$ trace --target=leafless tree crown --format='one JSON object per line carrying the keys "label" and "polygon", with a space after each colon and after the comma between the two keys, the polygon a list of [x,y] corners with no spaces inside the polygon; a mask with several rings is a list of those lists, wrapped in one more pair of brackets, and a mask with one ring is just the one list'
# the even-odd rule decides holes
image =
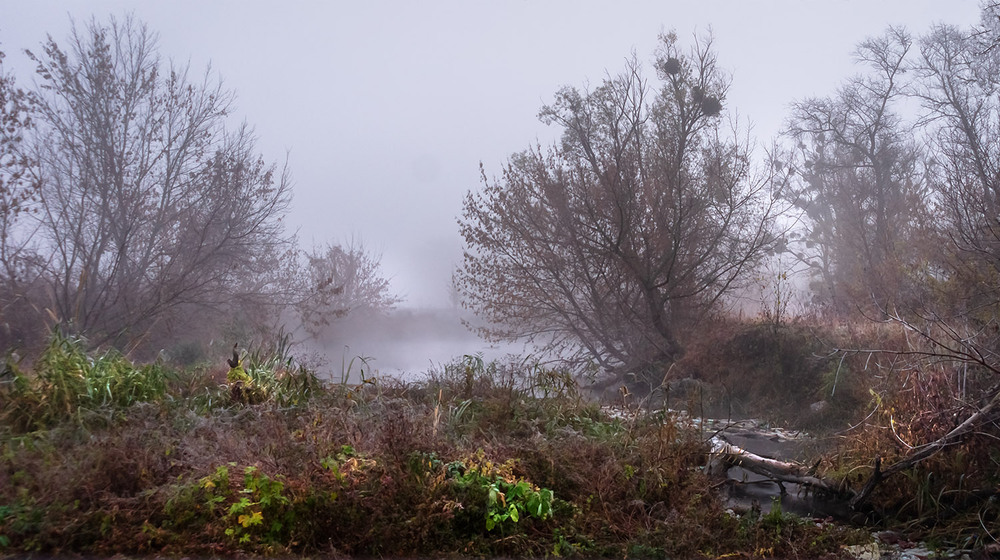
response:
{"label": "leafless tree crown", "polygon": [[262,261],[278,246],[288,243],[280,220],[291,198],[288,172],[264,161],[256,150],[254,132],[245,124],[230,130],[226,125],[234,97],[209,75],[193,80],[187,68],[161,62],[154,34],[132,17],[105,25],[92,21],[83,31],[74,28],[66,50],[50,38],[39,53],[27,53],[36,64],[40,83],[34,99],[37,129],[32,146],[42,188],[37,222],[50,288],[52,317],[103,340],[121,342],[138,337],[171,310],[187,304],[214,305],[225,299],[241,275],[251,275],[270,265]]}
{"label": "leafless tree crown", "polygon": [[719,67],[709,39],[697,39],[690,51],[683,52],[673,34],[664,36],[655,60],[657,80],[651,85],[635,55],[621,74],[607,77],[593,92],[564,87],[539,114],[543,122],[562,128],[562,143],[547,149],[536,147],[511,156],[497,180],[483,175],[483,189],[467,194],[460,223],[467,250],[457,278],[465,305],[491,323],[485,332],[501,339],[525,338],[551,345],[612,370],[626,370],[674,360],[682,351],[679,330],[709,310],[765,253],[772,243],[771,177],[757,174],[752,166],[750,140],[723,117],[729,78]]}

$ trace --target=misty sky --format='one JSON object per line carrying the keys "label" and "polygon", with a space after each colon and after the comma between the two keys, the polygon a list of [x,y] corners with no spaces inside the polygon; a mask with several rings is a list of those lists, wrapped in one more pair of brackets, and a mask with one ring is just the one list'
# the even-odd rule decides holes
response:
{"label": "misty sky", "polygon": [[465,192],[479,187],[479,161],[494,175],[508,155],[537,142],[551,144],[558,132],[538,122],[536,114],[560,86],[596,84],[609,72],[616,73],[633,50],[649,63],[660,32],[675,29],[686,45],[693,33],[713,29],[720,65],[734,75],[728,106],[753,122],[758,142],[767,144],[779,130],[790,102],[810,96],[832,94],[843,79],[855,72],[851,56],[855,43],[893,24],[906,26],[917,36],[933,21],[968,25],[978,20],[979,5],[975,0],[923,1],[914,0],[608,1],[557,0],[539,1],[264,1],[238,0],[102,1],[0,0],[0,49],[7,53],[6,70],[16,73],[21,86],[31,85],[32,68],[20,50],[37,49],[48,33],[64,45],[73,17],[81,28],[92,16],[102,21],[131,12],[159,34],[161,56],[190,64],[197,75],[209,64],[238,95],[237,114],[255,127],[266,158],[281,162],[287,152],[296,186],[289,226],[298,231],[303,245],[360,238],[383,254],[382,267],[409,306],[447,306],[450,272],[461,259],[461,241],[456,223]]}

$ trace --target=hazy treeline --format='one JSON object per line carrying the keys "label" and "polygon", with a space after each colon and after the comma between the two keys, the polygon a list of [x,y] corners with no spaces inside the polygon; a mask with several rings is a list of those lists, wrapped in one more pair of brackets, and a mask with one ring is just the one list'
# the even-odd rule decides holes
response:
{"label": "hazy treeline", "polygon": [[284,321],[302,325],[311,333],[330,320],[360,309],[385,309],[397,302],[379,268],[379,258],[358,241],[303,250],[283,223],[293,194],[289,166],[266,161],[256,148],[257,139],[250,124],[234,122],[235,96],[209,70],[202,73],[159,57],[155,35],[133,16],[75,27],[65,43],[48,38],[40,51],[26,51],[36,66],[36,88],[24,92],[0,69],[0,347],[35,346],[51,326],[86,335],[93,345],[111,344],[127,350],[153,351],[220,332],[245,342],[277,330]]}

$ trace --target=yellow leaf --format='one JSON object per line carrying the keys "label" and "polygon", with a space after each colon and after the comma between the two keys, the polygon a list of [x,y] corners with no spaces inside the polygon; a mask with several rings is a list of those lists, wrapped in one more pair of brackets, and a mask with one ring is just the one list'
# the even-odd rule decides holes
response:
{"label": "yellow leaf", "polygon": [[252,525],[260,524],[262,521],[262,512],[254,512],[250,515],[239,515],[238,520],[239,524],[246,528]]}

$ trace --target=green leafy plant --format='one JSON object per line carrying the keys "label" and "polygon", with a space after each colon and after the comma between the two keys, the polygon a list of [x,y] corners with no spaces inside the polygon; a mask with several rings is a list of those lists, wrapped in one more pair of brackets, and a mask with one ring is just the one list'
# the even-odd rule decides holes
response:
{"label": "green leafy plant", "polygon": [[261,370],[256,370],[255,379],[249,375],[241,361],[228,371],[226,379],[230,389],[231,400],[236,403],[251,405],[262,403],[267,400],[270,395],[268,380],[262,379]]}
{"label": "green leafy plant", "polygon": [[486,519],[486,530],[492,530],[497,526],[507,521],[517,523],[524,514],[543,520],[551,516],[552,508],[553,492],[548,489],[535,489],[524,480],[512,483],[499,479],[493,482],[489,487],[488,509]]}
{"label": "green leafy plant", "polygon": [[511,475],[511,461],[499,466],[485,460],[481,451],[470,467],[460,462],[454,462],[445,466],[446,472],[454,477],[458,486],[471,486],[485,491],[486,498],[485,511],[485,526],[488,532],[511,523],[517,524],[525,516],[543,520],[551,517],[554,494],[552,490],[544,488],[540,489],[523,479],[517,479]]}
{"label": "green leafy plant", "polygon": [[244,469],[243,487],[239,492],[241,497],[230,505],[227,514],[229,526],[224,533],[242,545],[255,541],[271,544],[283,543],[293,516],[289,508],[290,500],[284,494],[284,484],[278,477],[272,478],[259,472],[257,467],[249,466]]}
{"label": "green leafy plant", "polygon": [[[7,518],[14,517],[15,509],[12,505],[0,505],[0,528],[7,524],[6,523]],[[10,546],[11,542],[9,537],[4,532],[0,532],[0,550],[4,549]]]}
{"label": "green leafy plant", "polygon": [[234,482],[230,475],[230,469],[236,467],[236,462],[220,466],[211,474],[202,478],[195,484],[186,486],[165,504],[166,519],[165,528],[179,530],[192,526],[221,524],[224,528],[222,532],[231,543],[240,547],[263,545],[283,545],[287,542],[294,515],[289,497],[285,495],[285,485],[280,476],[270,477],[262,473],[257,466],[248,466],[243,469],[242,485]]}
{"label": "green leafy plant", "polygon": [[272,400],[280,406],[301,406],[322,389],[322,383],[312,370],[296,362],[291,353],[290,335],[281,331],[273,345],[266,347],[258,346],[242,359],[234,352],[235,366],[231,367],[227,375],[231,401],[246,405],[253,405]]}
{"label": "green leafy plant", "polygon": [[282,330],[278,334],[275,342],[269,346],[260,346],[251,351],[243,364],[249,377],[256,386],[260,387],[280,406],[297,406],[303,404],[322,389],[322,383],[312,370],[297,362],[292,353],[291,335]]}

